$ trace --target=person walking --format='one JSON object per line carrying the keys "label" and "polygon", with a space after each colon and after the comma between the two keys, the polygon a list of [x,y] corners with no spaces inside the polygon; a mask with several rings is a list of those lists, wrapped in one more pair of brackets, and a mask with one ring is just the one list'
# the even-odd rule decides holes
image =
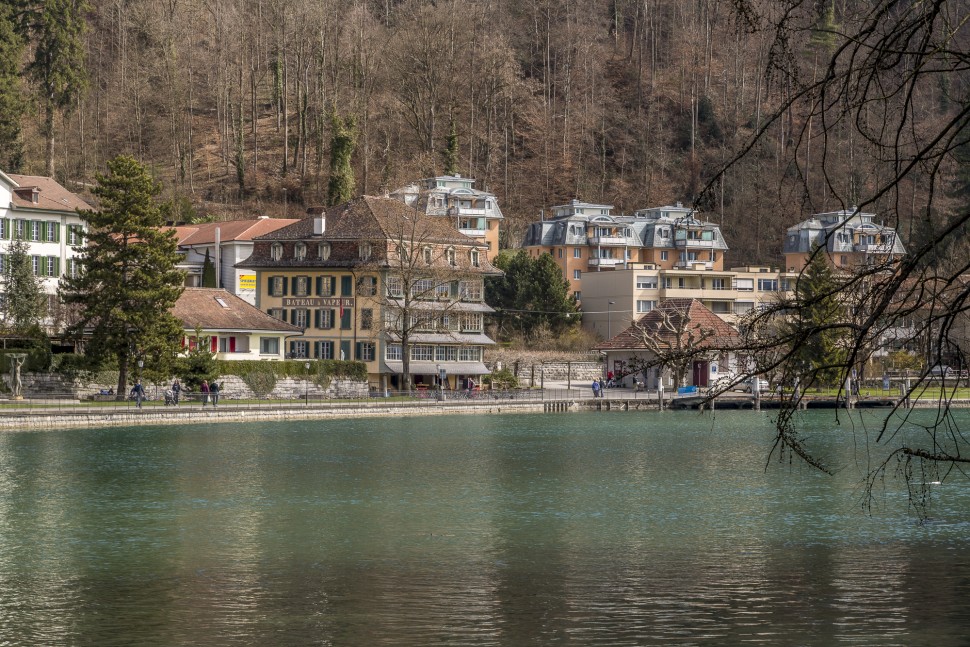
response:
{"label": "person walking", "polygon": [[179,406],[180,395],[182,388],[180,383],[177,377],[173,382],[171,389],[173,397],[173,402],[175,406]]}
{"label": "person walking", "polygon": [[210,393],[210,388],[207,380],[203,380],[200,387],[200,391],[202,400],[202,407],[204,408],[208,402]]}
{"label": "person walking", "polygon": [[221,388],[219,383],[214,381],[210,386],[210,393],[213,409],[217,406],[219,400],[219,396]]}
{"label": "person walking", "polygon": [[598,398],[600,395],[600,384],[598,380],[594,380],[592,383],[592,387],[593,395],[594,398]]}
{"label": "person walking", "polygon": [[605,395],[605,384],[603,380],[599,378],[599,394],[601,398],[606,396]]}
{"label": "person walking", "polygon": [[143,387],[140,382],[141,381],[136,381],[135,385],[132,387],[130,395],[135,399],[137,408],[140,409],[142,408],[142,402],[145,396],[145,392]]}

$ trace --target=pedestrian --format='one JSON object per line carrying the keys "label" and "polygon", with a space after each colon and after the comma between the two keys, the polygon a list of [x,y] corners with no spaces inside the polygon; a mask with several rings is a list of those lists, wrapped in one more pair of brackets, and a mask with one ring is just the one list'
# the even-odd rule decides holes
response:
{"label": "pedestrian", "polygon": [[600,389],[600,385],[599,381],[594,379],[592,383],[592,387],[593,395],[594,398],[598,398],[599,396]]}
{"label": "pedestrian", "polygon": [[182,389],[181,385],[177,377],[173,382],[171,389],[173,397],[173,401],[175,406],[179,405],[180,394]]}
{"label": "pedestrian", "polygon": [[131,396],[135,399],[137,408],[140,409],[142,408],[142,402],[145,396],[145,392],[143,387],[140,382],[141,381],[136,381],[135,385],[131,388]]}
{"label": "pedestrian", "polygon": [[210,392],[210,388],[207,381],[203,380],[201,384],[200,389],[202,401],[202,407],[204,408],[208,402]]}
{"label": "pedestrian", "polygon": [[475,383],[473,379],[469,377],[467,380],[467,394],[470,398],[471,397],[473,393],[475,385]]}
{"label": "pedestrian", "polygon": [[615,378],[614,373],[613,371],[609,371],[607,374],[607,386],[612,389],[615,385],[614,378]]}
{"label": "pedestrian", "polygon": [[600,397],[605,397],[605,385],[603,380],[599,378],[599,387]]}
{"label": "pedestrian", "polygon": [[217,406],[219,400],[219,396],[221,389],[220,384],[214,381],[210,387],[210,392],[212,404],[214,408]]}

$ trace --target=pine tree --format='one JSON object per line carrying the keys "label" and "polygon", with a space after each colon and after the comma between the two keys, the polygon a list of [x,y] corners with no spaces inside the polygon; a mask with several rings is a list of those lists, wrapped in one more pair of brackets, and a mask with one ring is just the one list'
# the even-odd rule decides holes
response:
{"label": "pine tree", "polygon": [[335,112],[331,118],[332,133],[331,138],[330,173],[328,188],[328,205],[333,206],[350,200],[354,196],[355,184],[354,174],[351,161],[356,145],[356,123],[353,115],[342,120]]}
{"label": "pine tree", "polygon": [[792,358],[796,372],[805,384],[819,383],[825,385],[837,384],[843,371],[846,358],[844,343],[845,333],[841,327],[845,319],[844,309],[838,297],[839,283],[830,266],[824,250],[813,250],[810,260],[797,281],[795,289],[795,314],[787,326],[790,338],[797,341]]}
{"label": "pine tree", "polygon": [[25,335],[29,331],[38,327],[45,313],[45,295],[39,278],[34,274],[29,244],[22,238],[18,237],[11,242],[7,249],[7,263],[5,281],[4,322],[11,331],[19,335]]}
{"label": "pine tree", "polygon": [[21,121],[25,111],[25,105],[21,96],[20,67],[23,51],[23,41],[15,29],[12,18],[11,6],[7,3],[0,3],[0,170],[16,173],[21,170],[24,160],[24,150],[21,138]]}
{"label": "pine tree", "polygon": [[25,11],[26,23],[36,43],[33,61],[28,65],[28,73],[35,83],[44,114],[42,131],[46,141],[45,166],[47,176],[53,176],[53,155],[55,118],[58,112],[69,109],[86,87],[87,81],[83,35],[86,28],[84,13],[90,9],[85,0],[45,0]]}
{"label": "pine tree", "polygon": [[134,158],[122,156],[108,162],[109,174],[97,176],[97,185],[92,191],[100,203],[100,210],[78,212],[88,225],[86,245],[78,248],[80,271],[76,277],[64,279],[61,294],[65,302],[81,306],[79,321],[71,329],[76,336],[89,331],[91,337],[86,349],[90,355],[116,357],[119,368],[118,394],[126,394],[128,368],[135,357],[158,363],[171,361],[179,351],[183,331],[180,323],[170,312],[183,289],[184,274],[175,267],[180,259],[174,230],[162,230],[164,219],[156,199],[162,188]]}
{"label": "pine tree", "polygon": [[217,286],[216,276],[214,263],[211,261],[208,249],[206,249],[202,270],[202,277],[201,286],[207,288],[216,288]]}

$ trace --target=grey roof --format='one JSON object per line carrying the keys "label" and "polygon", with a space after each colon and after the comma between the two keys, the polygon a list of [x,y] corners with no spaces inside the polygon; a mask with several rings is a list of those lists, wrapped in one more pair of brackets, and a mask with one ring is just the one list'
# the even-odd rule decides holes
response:
{"label": "grey roof", "polygon": [[[784,253],[809,253],[815,246],[824,247],[830,253],[864,252],[887,253],[898,255],[906,254],[905,248],[894,229],[875,222],[876,214],[860,212],[854,208],[840,211],[815,214],[787,230],[783,246]],[[874,236],[883,239],[871,247],[866,242],[855,243],[855,235]]]}

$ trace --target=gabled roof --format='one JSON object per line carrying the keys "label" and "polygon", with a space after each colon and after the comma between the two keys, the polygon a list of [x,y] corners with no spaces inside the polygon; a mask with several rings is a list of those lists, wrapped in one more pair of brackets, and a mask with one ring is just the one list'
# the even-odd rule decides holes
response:
{"label": "gabled roof", "polygon": [[208,245],[215,243],[215,230],[220,229],[220,242],[241,241],[250,241],[259,236],[267,234],[300,221],[299,219],[282,219],[261,217],[251,219],[216,222],[188,225],[182,225],[174,227],[180,246]]}
{"label": "gabled roof", "polygon": [[209,288],[185,288],[173,309],[174,316],[182,321],[184,330],[227,331],[260,331],[284,333],[302,333],[302,328],[281,321],[260,310],[247,302],[223,289]]}
{"label": "gabled roof", "polygon": [[[647,313],[632,325],[611,339],[605,341],[594,347],[595,350],[653,350],[644,340],[644,336],[648,336],[673,349],[686,345],[695,340],[694,348],[728,348],[736,345],[741,341],[737,331],[700,302],[694,299],[680,298],[672,298],[662,302],[653,310]],[[681,338],[680,342],[676,341],[679,331]]]}
{"label": "gabled roof", "polygon": [[13,174],[7,174],[8,178],[14,181],[19,189],[37,188],[38,192],[38,202],[34,203],[31,198],[19,195],[15,190],[12,194],[12,202],[15,208],[41,209],[51,211],[74,212],[78,209],[87,210],[93,210],[92,206],[75,194],[71,192],[50,177]]}

